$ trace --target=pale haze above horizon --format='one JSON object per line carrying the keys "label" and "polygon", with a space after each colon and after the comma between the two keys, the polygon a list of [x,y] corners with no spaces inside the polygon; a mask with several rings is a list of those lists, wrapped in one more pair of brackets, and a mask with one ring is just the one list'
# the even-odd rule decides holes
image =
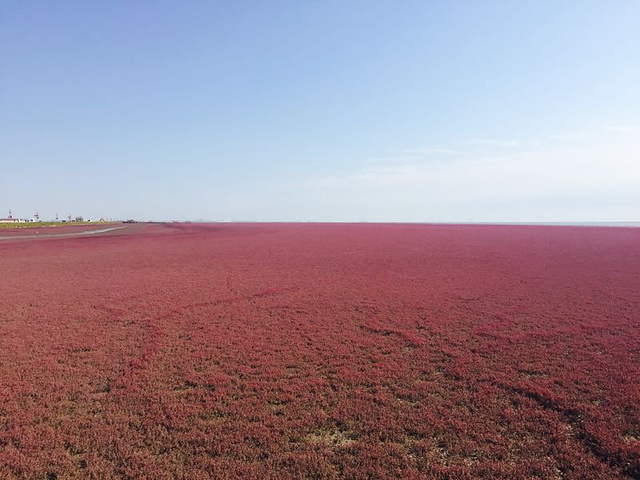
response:
{"label": "pale haze above horizon", "polygon": [[640,221],[640,2],[629,0],[597,1],[329,1],[150,2],[6,1],[0,10],[0,216],[32,217],[38,211],[42,220],[59,215],[147,220],[256,221],[537,222]]}

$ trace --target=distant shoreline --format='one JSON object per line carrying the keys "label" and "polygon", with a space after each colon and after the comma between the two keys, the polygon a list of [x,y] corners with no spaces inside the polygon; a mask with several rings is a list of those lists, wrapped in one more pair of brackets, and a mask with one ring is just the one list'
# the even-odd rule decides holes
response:
{"label": "distant shoreline", "polygon": [[236,220],[230,221],[221,221],[186,221],[174,222],[152,221],[147,223],[209,224],[308,224],[331,225],[350,224],[355,225],[359,224],[364,225],[446,225],[453,226],[457,225],[466,226],[555,226],[578,227],[605,227],[628,228],[640,228],[640,221],[632,222],[475,222],[471,221],[467,222],[436,222],[392,221],[281,221],[277,220],[267,221]]}

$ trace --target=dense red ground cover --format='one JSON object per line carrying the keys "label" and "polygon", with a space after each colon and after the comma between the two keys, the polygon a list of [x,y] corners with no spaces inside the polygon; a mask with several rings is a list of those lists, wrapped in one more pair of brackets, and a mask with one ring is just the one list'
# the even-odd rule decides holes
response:
{"label": "dense red ground cover", "polygon": [[344,225],[133,225],[108,235],[31,241],[6,240],[0,243],[0,478],[337,478],[617,478],[640,477],[640,229],[495,226]]}

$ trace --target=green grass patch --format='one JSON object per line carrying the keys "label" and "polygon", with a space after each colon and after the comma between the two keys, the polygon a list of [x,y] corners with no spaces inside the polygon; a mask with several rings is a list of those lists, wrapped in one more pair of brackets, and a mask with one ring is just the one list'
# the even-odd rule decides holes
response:
{"label": "green grass patch", "polygon": [[94,222],[84,221],[82,222],[35,222],[13,223],[0,223],[0,229],[27,228],[53,227],[60,226],[69,226],[92,225],[103,225],[115,222]]}

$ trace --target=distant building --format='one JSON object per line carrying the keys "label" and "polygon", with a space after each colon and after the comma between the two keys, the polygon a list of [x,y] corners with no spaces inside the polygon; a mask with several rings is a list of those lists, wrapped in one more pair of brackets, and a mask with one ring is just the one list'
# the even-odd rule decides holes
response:
{"label": "distant building", "polygon": [[0,223],[19,223],[22,221],[18,218],[14,218],[12,214],[12,210],[9,210],[8,215],[8,217],[4,218],[0,218]]}

